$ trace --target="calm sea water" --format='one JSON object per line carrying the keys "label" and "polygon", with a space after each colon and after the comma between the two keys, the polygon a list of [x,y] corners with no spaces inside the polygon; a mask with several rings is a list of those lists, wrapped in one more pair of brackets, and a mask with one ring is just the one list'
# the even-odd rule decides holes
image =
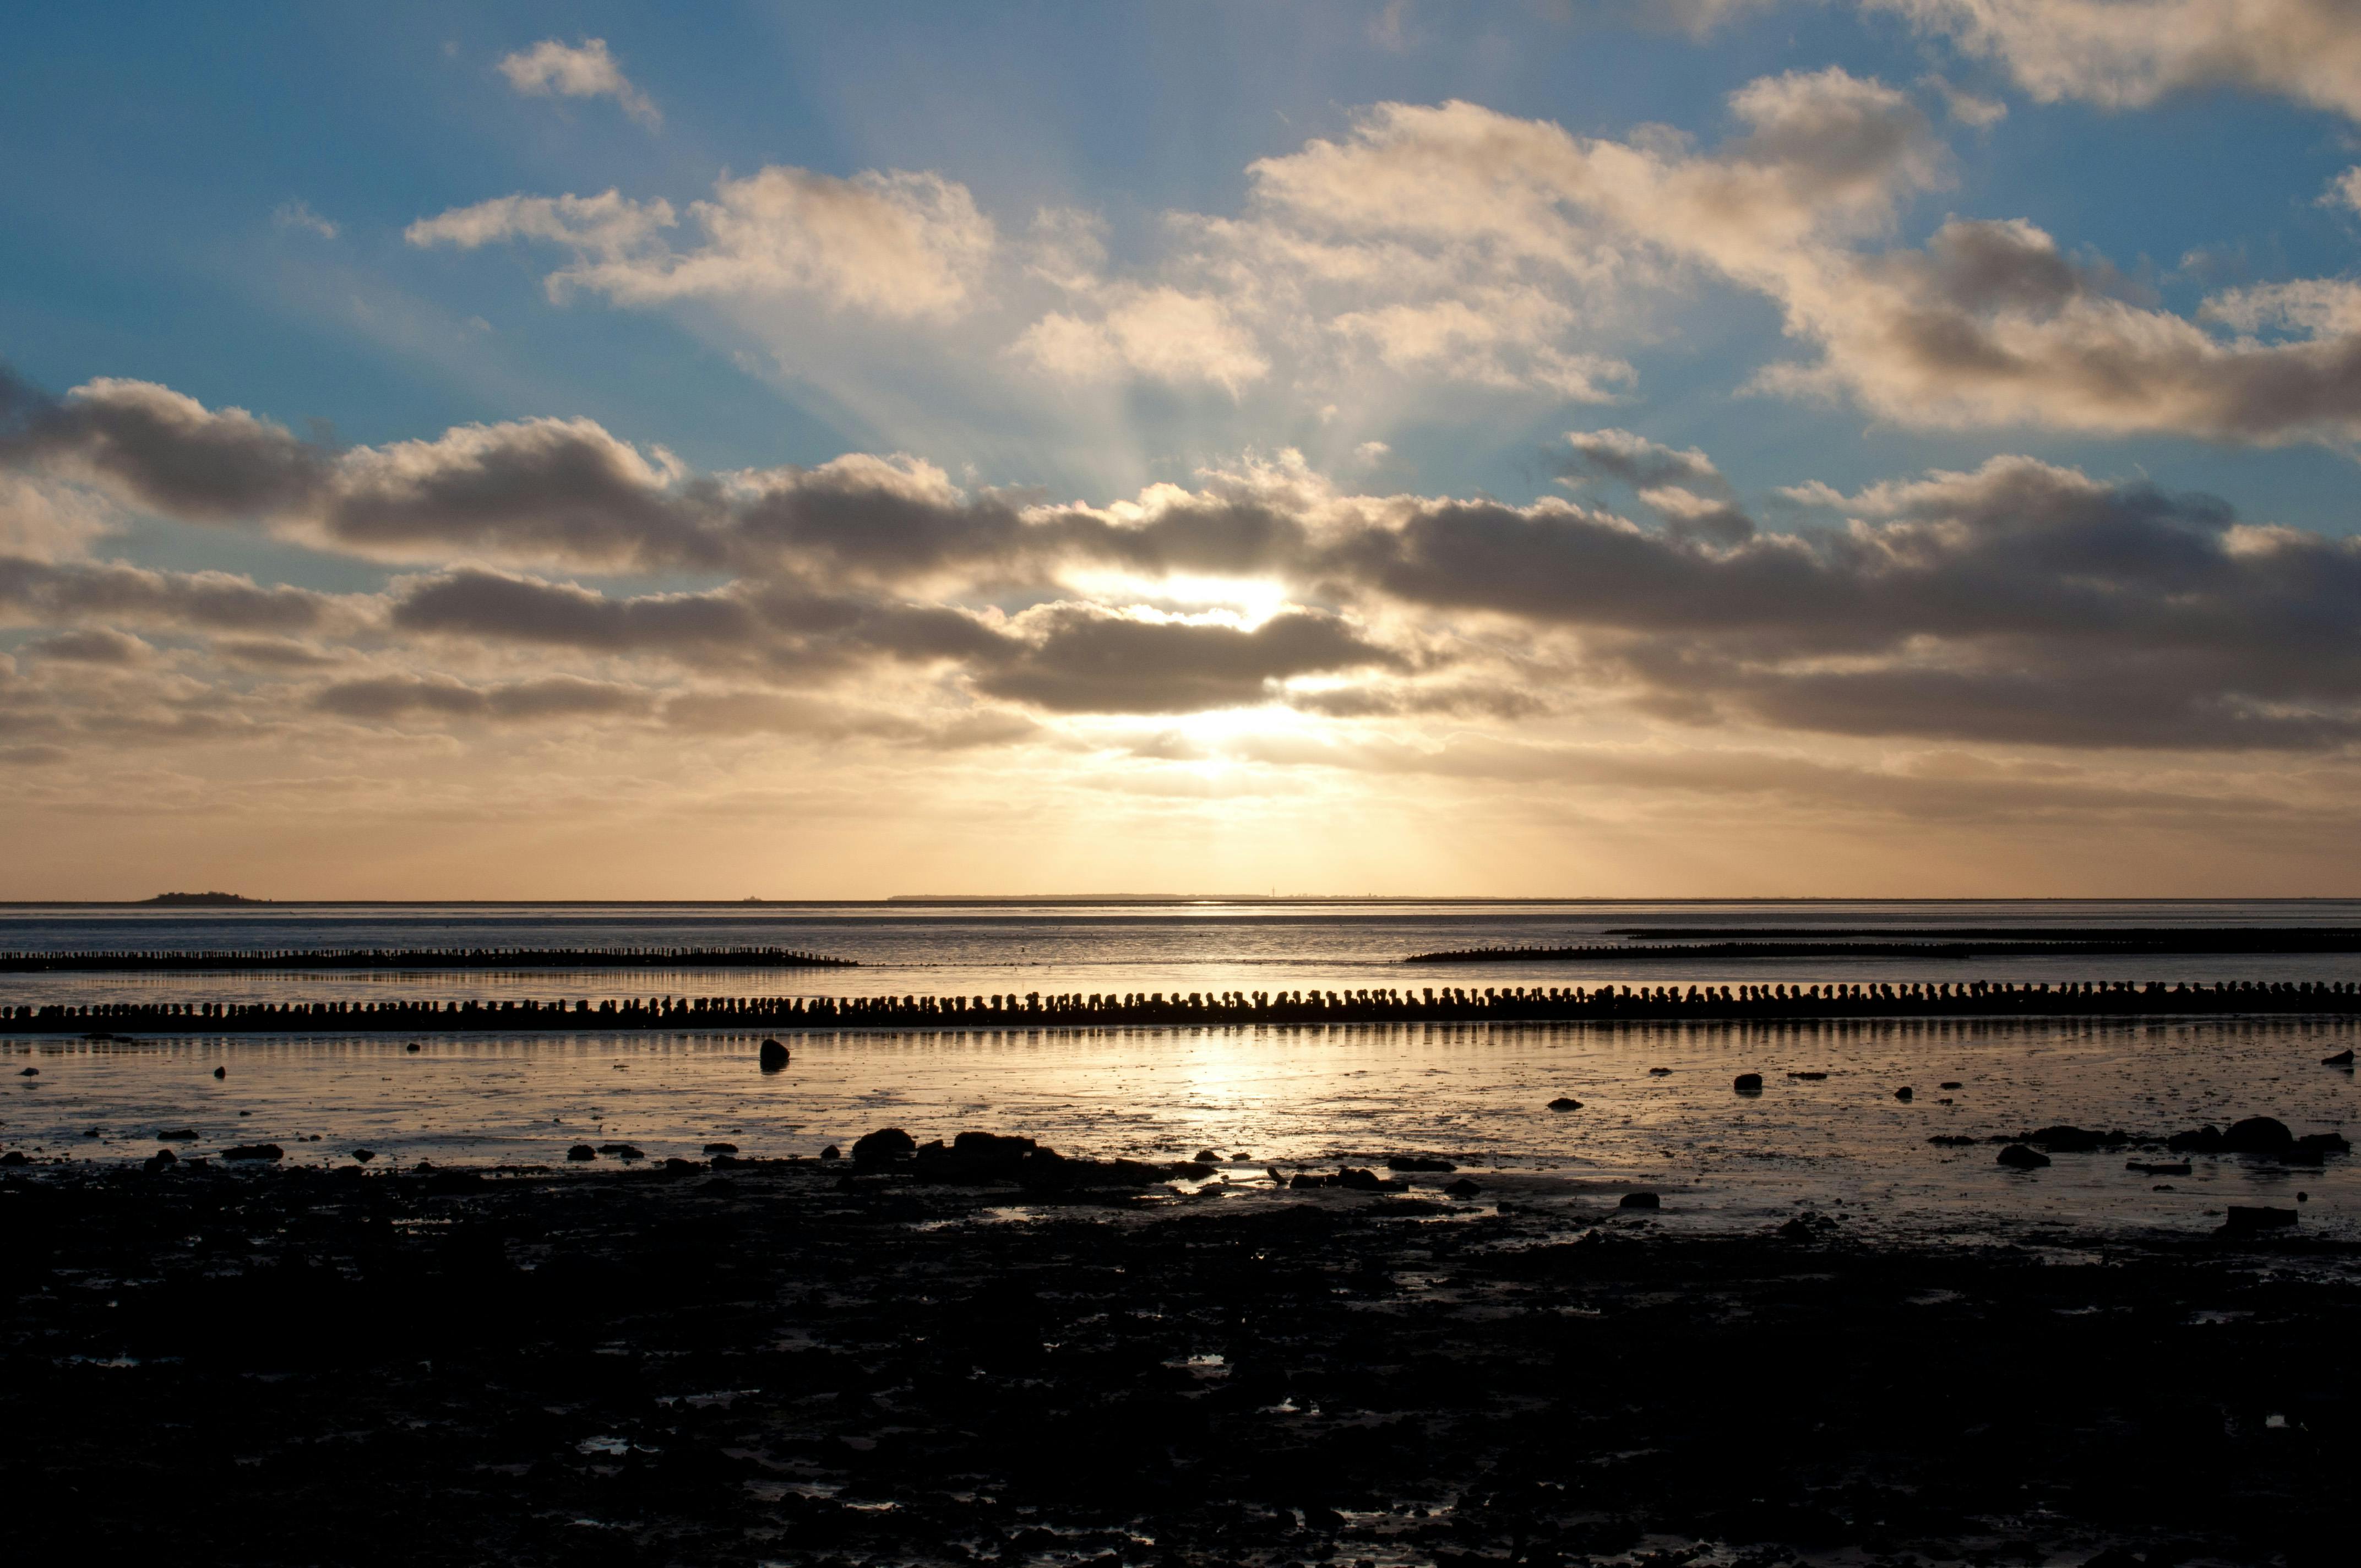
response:
{"label": "calm sea water", "polygon": [[[1666,1195],[1666,1224],[1754,1224],[1808,1204],[1871,1232],[1949,1233],[1998,1222],[2202,1230],[2232,1201],[2300,1206],[2307,1231],[2361,1238],[2361,1190],[2346,1159],[2308,1171],[2201,1157],[2190,1178],[2155,1179],[2125,1170],[2125,1156],[2066,1156],[2029,1177],[1997,1168],[1991,1149],[1930,1146],[1936,1133],[1984,1136],[2060,1122],[2158,1135],[2259,1113],[2305,1132],[2361,1133],[2354,1077],[2319,1060],[2361,1042],[2361,1026],[2280,1019],[2127,1023],[1954,1021],[1769,1025],[1499,1025],[849,1033],[796,1036],[788,1071],[760,1074],[748,1034],[423,1037],[414,1055],[398,1038],[195,1036],[108,1044],[49,1038],[0,1044],[0,1146],[104,1161],[146,1156],[163,1129],[194,1128],[182,1155],[274,1140],[297,1161],[342,1164],[357,1146],[396,1162],[554,1163],[574,1141],[631,1141],[657,1159],[724,1139],[752,1154],[810,1154],[889,1124],[926,1139],[972,1127],[1031,1135],[1068,1152],[1171,1158],[1214,1148],[1242,1201],[1272,1166],[1366,1164],[1408,1151],[1452,1157],[1508,1202],[1582,1204],[1642,1184]],[[16,911],[0,919],[0,946],[166,948],[784,943],[861,959],[863,970],[808,973],[0,977],[7,1001],[196,996],[728,993],[1282,989],[1421,982],[1398,959],[1423,948],[1581,942],[1622,925],[2361,924],[2356,905],[1819,905],[1093,909],[796,908],[790,913],[612,908],[204,913]],[[1619,971],[1610,965],[1487,967],[1480,983],[1938,978],[2356,978],[2355,959],[2015,960],[1967,965],[1878,960]],[[1759,1100],[1733,1095],[1731,1075],[1752,1069],[1768,1080]],[[1547,1112],[1556,1095],[1581,1099],[1580,1112]]]}

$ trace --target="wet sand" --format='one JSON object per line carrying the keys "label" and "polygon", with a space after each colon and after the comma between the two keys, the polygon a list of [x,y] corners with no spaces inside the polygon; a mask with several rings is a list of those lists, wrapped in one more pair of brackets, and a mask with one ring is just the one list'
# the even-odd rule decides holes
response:
{"label": "wet sand", "polygon": [[1455,1200],[1436,1172],[1405,1193],[1157,1185],[1047,1193],[808,1160],[511,1174],[60,1166],[0,1172],[0,1406],[12,1535],[27,1556],[267,1563],[2345,1563],[2360,1398],[2361,1247],[2291,1231],[2259,1238],[2161,1237],[2004,1221],[1944,1245],[1871,1242],[1837,1210],[1740,1233],[1682,1234],[1676,1193],[1655,1213],[1516,1174],[1474,1173],[1483,1191]]}

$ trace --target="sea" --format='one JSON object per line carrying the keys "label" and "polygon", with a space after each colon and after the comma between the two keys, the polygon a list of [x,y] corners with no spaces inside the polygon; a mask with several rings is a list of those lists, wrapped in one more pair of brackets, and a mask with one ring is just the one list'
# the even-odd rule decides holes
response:
{"label": "sea", "polygon": [[[16,1037],[0,1041],[0,1146],[44,1161],[135,1162],[170,1146],[184,1158],[273,1142],[292,1164],[503,1167],[563,1166],[573,1144],[629,1145],[653,1162],[730,1143],[744,1155],[810,1157],[886,1125],[926,1139],[973,1129],[1029,1135],[1069,1154],[1171,1160],[1213,1153],[1216,1176],[1177,1190],[1174,1201],[1265,1201],[1276,1179],[1411,1155],[1441,1159],[1485,1190],[1476,1203],[1594,1207],[1633,1190],[1655,1191],[1663,1227],[1753,1228],[1810,1211],[1868,1235],[1970,1236],[1993,1228],[2204,1233],[2235,1203],[2295,1209],[2302,1234],[2361,1240],[2361,1190],[2347,1156],[2306,1168],[2239,1157],[2195,1157],[2185,1177],[2126,1169],[2155,1153],[2064,1155],[2029,1174],[1996,1166],[1994,1144],[1934,1145],[2064,1123],[2153,1137],[2251,1115],[2274,1115],[2296,1132],[2358,1135],[2355,1076],[2322,1061],[2361,1042],[2355,1022],[2221,1016],[2208,1019],[1147,1027],[798,1033],[786,1071],[761,1073],[745,1031],[545,1035]],[[1421,951],[1614,945],[1628,929],[1905,932],[1938,927],[2361,926],[2361,901],[1859,901],[1494,904],[1176,902],[0,907],[0,948],[13,951],[786,947],[857,960],[858,968],[0,974],[0,1003],[1013,993],[1336,990],[1424,985],[1806,984],[1842,981],[2361,980],[2361,955],[1764,959],[1509,960],[1444,972],[1402,962]],[[1739,1072],[1763,1075],[1759,1097],[1733,1092]]]}

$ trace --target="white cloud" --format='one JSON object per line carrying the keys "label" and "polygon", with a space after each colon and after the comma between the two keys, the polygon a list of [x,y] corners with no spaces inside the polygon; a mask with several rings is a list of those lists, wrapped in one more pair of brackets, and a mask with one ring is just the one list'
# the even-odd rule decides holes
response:
{"label": "white cloud", "polygon": [[812,295],[838,307],[891,319],[944,318],[966,310],[995,244],[994,231],[965,187],[934,174],[872,171],[847,180],[775,165],[741,179],[719,181],[714,200],[691,203],[687,215],[705,234],[702,244],[676,249],[664,236],[678,221],[666,201],[633,202],[611,191],[596,197],[513,195],[460,208],[412,224],[405,234],[412,245],[451,244],[467,249],[498,240],[538,240],[571,247],[577,258],[546,280],[554,298],[576,288],[604,294],[619,303],[642,305],[684,299]]}
{"label": "white cloud", "polygon": [[570,47],[552,38],[502,58],[497,66],[517,92],[530,96],[613,97],[628,115],[651,129],[661,126],[662,115],[653,102],[625,77],[602,38],[589,38]]}
{"label": "white cloud", "polygon": [[282,203],[272,214],[274,225],[281,229],[306,232],[324,239],[335,239],[340,232],[339,225],[317,214],[303,201],[297,199]]}
{"label": "white cloud", "polygon": [[2272,93],[2361,119],[2361,29],[2351,0],[1863,0],[1871,7],[1901,12],[1924,29],[1946,34],[1971,53],[1999,61],[2037,101],[2083,100],[2114,108],[2143,107],[2173,92],[2226,84]]}
{"label": "white cloud", "polygon": [[2347,170],[2334,179],[2319,199],[2321,205],[2341,206],[2361,214],[2361,165]]}

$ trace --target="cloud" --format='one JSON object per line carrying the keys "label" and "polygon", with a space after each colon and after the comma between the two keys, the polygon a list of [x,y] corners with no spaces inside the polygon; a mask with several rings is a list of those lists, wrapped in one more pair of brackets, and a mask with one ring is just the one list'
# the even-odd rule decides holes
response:
{"label": "cloud", "polygon": [[2334,179],[2319,199],[2319,205],[2342,206],[2356,213],[2361,213],[2361,165],[2348,169]]}
{"label": "cloud", "polygon": [[1174,713],[1246,706],[1271,700],[1278,684],[1294,676],[1373,667],[1405,668],[1404,656],[1367,641],[1339,618],[1310,611],[1287,611],[1254,628],[1143,619],[1060,603],[1027,612],[1015,622],[1022,640],[1002,662],[973,675],[975,688],[992,696],[1025,702],[1055,713]]}
{"label": "cloud", "polygon": [[44,658],[96,665],[132,667],[151,663],[156,658],[155,649],[136,636],[102,627],[90,627],[37,640],[27,644],[26,651]]}
{"label": "cloud", "polygon": [[272,215],[274,225],[283,230],[299,231],[311,234],[322,239],[334,240],[340,233],[339,225],[317,214],[307,203],[298,199],[280,203]]}
{"label": "cloud", "polygon": [[1864,0],[1870,7],[1899,12],[1923,30],[1944,34],[1971,54],[1998,61],[2039,103],[2081,100],[2115,109],[2143,107],[2176,92],[2227,85],[2268,93],[2361,119],[2361,35],[2347,0]]}
{"label": "cloud", "polygon": [[664,237],[679,222],[666,201],[635,203],[612,191],[595,197],[509,195],[417,221],[404,232],[411,245],[473,248],[497,241],[533,240],[570,247],[577,258],[545,280],[554,301],[577,290],[602,294],[617,304],[644,306],[693,299],[813,298],[833,308],[900,322],[944,321],[968,311],[997,242],[993,223],[979,212],[967,187],[931,173],[872,170],[844,180],[801,169],[771,166],[741,179],[720,179],[713,200],[691,203],[686,214],[703,232],[702,244],[677,249]]}
{"label": "cloud", "polygon": [[291,632],[313,630],[330,621],[337,608],[331,597],[287,586],[261,587],[247,577],[218,572],[178,573],[146,569],[120,564],[50,563],[0,555],[0,610],[47,624],[79,621],[86,618],[130,619],[153,626],[241,631]]}
{"label": "cloud", "polygon": [[1072,381],[1104,381],[1132,376],[1175,384],[1205,383],[1218,386],[1235,397],[1246,385],[1263,378],[1271,367],[1251,334],[1241,327],[1219,300],[1164,287],[1118,286],[1105,291],[1095,320],[1054,312],[1027,328],[1011,350],[1041,370]]}
{"label": "cloud", "polygon": [[[1944,428],[2037,426],[2119,434],[2157,432],[2273,445],[2305,439],[2346,443],[2361,437],[2361,313],[2353,309],[2354,285],[2317,280],[2214,297],[2199,314],[2242,330],[2225,338],[2188,319],[2124,299],[2112,269],[2066,258],[2049,235],[2027,222],[1951,219],[1923,247],[1873,258],[1828,257],[1790,275],[1781,287],[1792,333],[1819,345],[1817,363],[1774,367],[1757,378],[1763,389],[1807,395],[1847,394],[1873,412],[1901,423]],[[2262,328],[2279,329],[2272,340],[2250,335]]]}
{"label": "cloud", "polygon": [[399,675],[351,680],[329,685],[313,693],[310,704],[320,712],[361,722],[391,722],[420,717],[484,719],[499,722],[524,722],[642,714],[652,706],[648,694],[624,685],[563,675],[478,687],[449,677]]}
{"label": "cloud", "polygon": [[613,97],[628,115],[652,130],[661,127],[662,115],[651,99],[630,82],[609,53],[603,38],[588,38],[570,47],[552,38],[502,58],[497,67],[518,93],[532,96]]}

